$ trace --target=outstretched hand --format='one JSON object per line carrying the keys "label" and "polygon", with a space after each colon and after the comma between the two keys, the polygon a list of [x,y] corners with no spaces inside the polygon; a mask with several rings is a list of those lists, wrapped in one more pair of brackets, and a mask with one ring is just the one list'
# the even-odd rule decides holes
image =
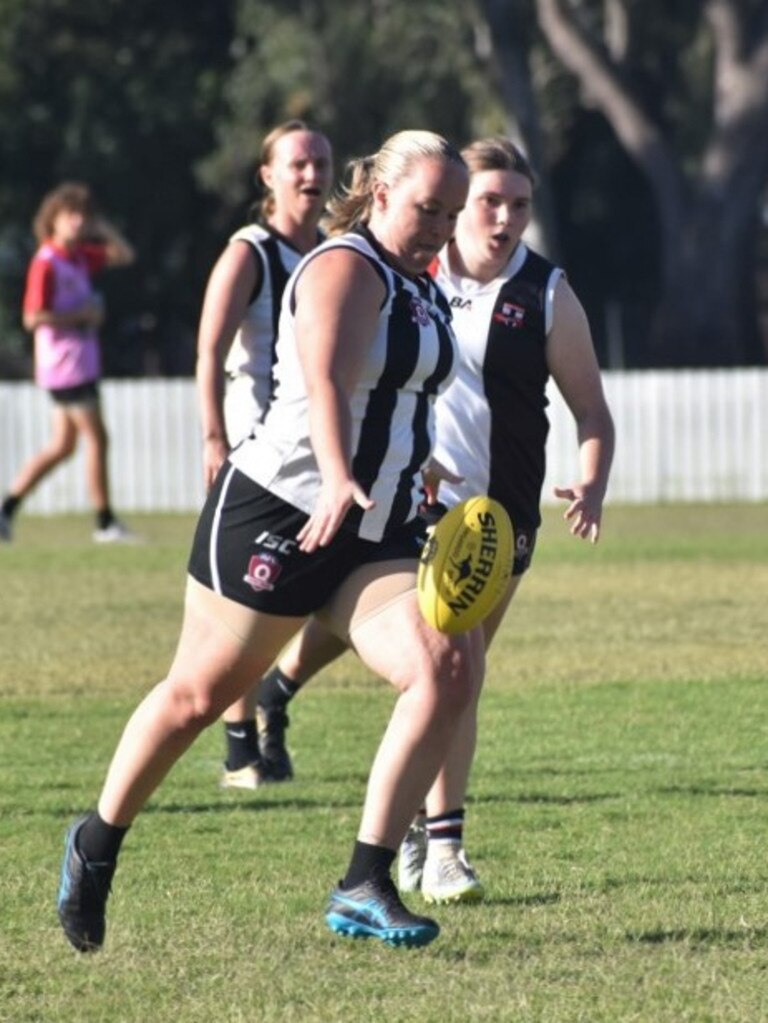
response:
{"label": "outstretched hand", "polygon": [[374,507],[375,503],[355,480],[351,479],[334,486],[327,485],[323,486],[316,506],[307,522],[297,535],[300,550],[306,553],[312,553],[320,547],[328,546],[340,527],[341,523],[350,507],[355,504],[367,511]]}
{"label": "outstretched hand", "polygon": [[555,486],[552,491],[556,497],[571,502],[564,514],[564,519],[571,522],[570,531],[572,535],[589,541],[595,545],[599,540],[602,511],[602,498],[598,498],[590,493],[589,488],[580,486],[566,487]]}
{"label": "outstretched hand", "polygon": [[456,484],[463,482],[464,477],[456,474],[449,470],[433,456],[422,470],[423,488],[427,504],[436,504],[440,483],[443,481]]}

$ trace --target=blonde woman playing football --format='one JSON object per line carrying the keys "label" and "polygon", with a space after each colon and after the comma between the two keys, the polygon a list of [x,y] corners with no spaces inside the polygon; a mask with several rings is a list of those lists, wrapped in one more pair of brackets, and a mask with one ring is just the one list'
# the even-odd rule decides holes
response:
{"label": "blonde woman playing football", "polygon": [[[574,536],[595,543],[599,540],[603,505],[614,450],[614,428],[604,394],[587,318],[563,271],[533,251],[520,239],[531,221],[534,175],[524,155],[507,138],[493,137],[476,141],[462,151],[471,173],[468,201],[458,219],[455,234],[429,268],[450,303],[460,353],[458,375],[436,402],[437,438],[435,454],[440,463],[463,478],[459,483],[443,481],[439,491],[440,501],[450,505],[477,494],[488,494],[504,504],[515,526],[516,548],[512,577],[506,595],[482,625],[487,650],[532,559],[538,529],[548,427],[545,390],[550,377],[555,381],[574,417],[579,448],[581,477],[571,485],[555,488],[556,496],[568,502],[565,515]],[[420,890],[429,902],[472,901],[483,897],[483,887],[463,848],[464,804],[476,741],[476,716],[470,707],[454,745],[426,800],[426,814],[416,819],[399,853],[398,880],[402,891]],[[285,706],[304,682],[345,648],[312,620],[263,680],[258,700],[264,712],[287,721]],[[289,756],[284,746],[273,755]]]}

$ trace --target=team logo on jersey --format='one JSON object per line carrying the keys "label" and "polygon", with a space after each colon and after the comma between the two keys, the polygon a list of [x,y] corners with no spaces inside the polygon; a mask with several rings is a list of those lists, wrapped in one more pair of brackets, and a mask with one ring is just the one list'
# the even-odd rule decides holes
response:
{"label": "team logo on jersey", "polygon": [[263,550],[261,553],[251,556],[246,573],[242,579],[256,591],[270,591],[274,590],[276,582],[282,571],[282,566],[276,556]]}
{"label": "team logo on jersey", "polygon": [[422,327],[426,327],[430,325],[430,320],[428,310],[423,301],[417,296],[413,296],[410,300],[410,304],[411,318],[412,322],[417,323]]}
{"label": "team logo on jersey", "polygon": [[495,311],[492,318],[494,321],[512,328],[518,328],[523,325],[525,314],[525,308],[513,303],[504,302],[499,310]]}

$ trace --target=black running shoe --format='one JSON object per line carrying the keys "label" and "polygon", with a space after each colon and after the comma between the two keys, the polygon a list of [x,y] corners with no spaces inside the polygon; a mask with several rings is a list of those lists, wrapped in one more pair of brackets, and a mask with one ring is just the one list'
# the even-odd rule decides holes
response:
{"label": "black running shoe", "polygon": [[429,918],[412,914],[402,902],[391,879],[387,878],[367,881],[352,888],[344,889],[341,884],[332,892],[326,915],[326,921],[330,929],[339,935],[357,938],[376,937],[391,946],[418,947],[428,944],[439,935],[439,925]]}
{"label": "black running shoe", "polygon": [[77,836],[87,817],[81,817],[71,826],[67,834],[57,904],[59,920],[70,943],[81,952],[95,951],[103,945],[105,934],[105,909],[116,864],[112,862],[99,863],[86,861],[77,849]]}
{"label": "black running shoe", "polygon": [[272,782],[286,781],[293,778],[292,761],[285,744],[285,731],[289,725],[288,715],[283,708],[267,708],[257,704],[256,714],[258,741],[262,771],[265,781]]}

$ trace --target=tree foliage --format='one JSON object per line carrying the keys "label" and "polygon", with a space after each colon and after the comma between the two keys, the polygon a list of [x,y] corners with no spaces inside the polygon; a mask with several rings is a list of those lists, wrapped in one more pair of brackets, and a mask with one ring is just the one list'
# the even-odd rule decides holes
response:
{"label": "tree foliage", "polygon": [[112,373],[191,372],[197,315],[207,274],[230,229],[241,222],[254,195],[254,172],[262,137],[277,121],[301,115],[329,133],[341,171],[346,158],[376,149],[384,136],[403,127],[431,127],[461,144],[479,134],[504,131],[523,140],[539,174],[538,204],[542,246],[564,263],[590,315],[603,361],[651,364],[716,365],[765,361],[755,314],[756,244],[767,237],[758,213],[768,178],[768,6],[764,0],[569,0],[368,0],[342,5],[333,0],[218,0],[213,5],[164,0],[0,0],[0,371],[28,371],[28,344],[18,324],[23,277],[33,244],[29,224],[41,195],[63,178],[84,178],[140,252],[136,268],[103,278],[110,312],[106,340],[107,366]]}
{"label": "tree foliage", "polygon": [[245,199],[264,128],[290,117],[303,117],[330,135],[340,164],[348,158],[375,150],[385,136],[403,128],[427,126],[463,143],[477,132],[504,129],[502,104],[488,89],[487,56],[478,37],[478,16],[473,3],[460,4],[423,3],[414,18],[414,4],[405,0],[365,0],[342,7],[334,0],[240,0],[233,49],[236,63],[225,87],[230,113],[217,127],[217,148],[201,166],[202,180],[232,202]]}
{"label": "tree foliage", "polygon": [[755,257],[760,200],[768,178],[768,6],[761,0],[713,0],[665,5],[665,20],[649,17],[650,4],[618,0],[535,0],[539,22],[556,56],[579,79],[582,104],[599,110],[652,189],[656,208],[661,296],[649,334],[655,363],[697,365],[736,364],[754,361],[761,354],[755,312]]}
{"label": "tree foliage", "polygon": [[[151,333],[162,367],[172,372],[179,363],[178,346],[188,348],[212,251],[205,220],[211,216],[211,202],[201,194],[194,175],[195,164],[214,144],[212,126],[220,112],[222,80],[228,67],[231,24],[227,4],[189,4],[176,0],[157,4],[149,0],[2,0],[0,52],[0,166],[0,249],[3,255],[2,293],[5,318],[17,324],[21,284],[33,244],[28,225],[41,196],[62,179],[87,179],[105,212],[116,220],[141,254],[136,268],[103,278],[108,296],[113,337],[107,339],[108,368],[118,372],[142,372],[144,334]],[[189,351],[180,360],[189,371]]]}

